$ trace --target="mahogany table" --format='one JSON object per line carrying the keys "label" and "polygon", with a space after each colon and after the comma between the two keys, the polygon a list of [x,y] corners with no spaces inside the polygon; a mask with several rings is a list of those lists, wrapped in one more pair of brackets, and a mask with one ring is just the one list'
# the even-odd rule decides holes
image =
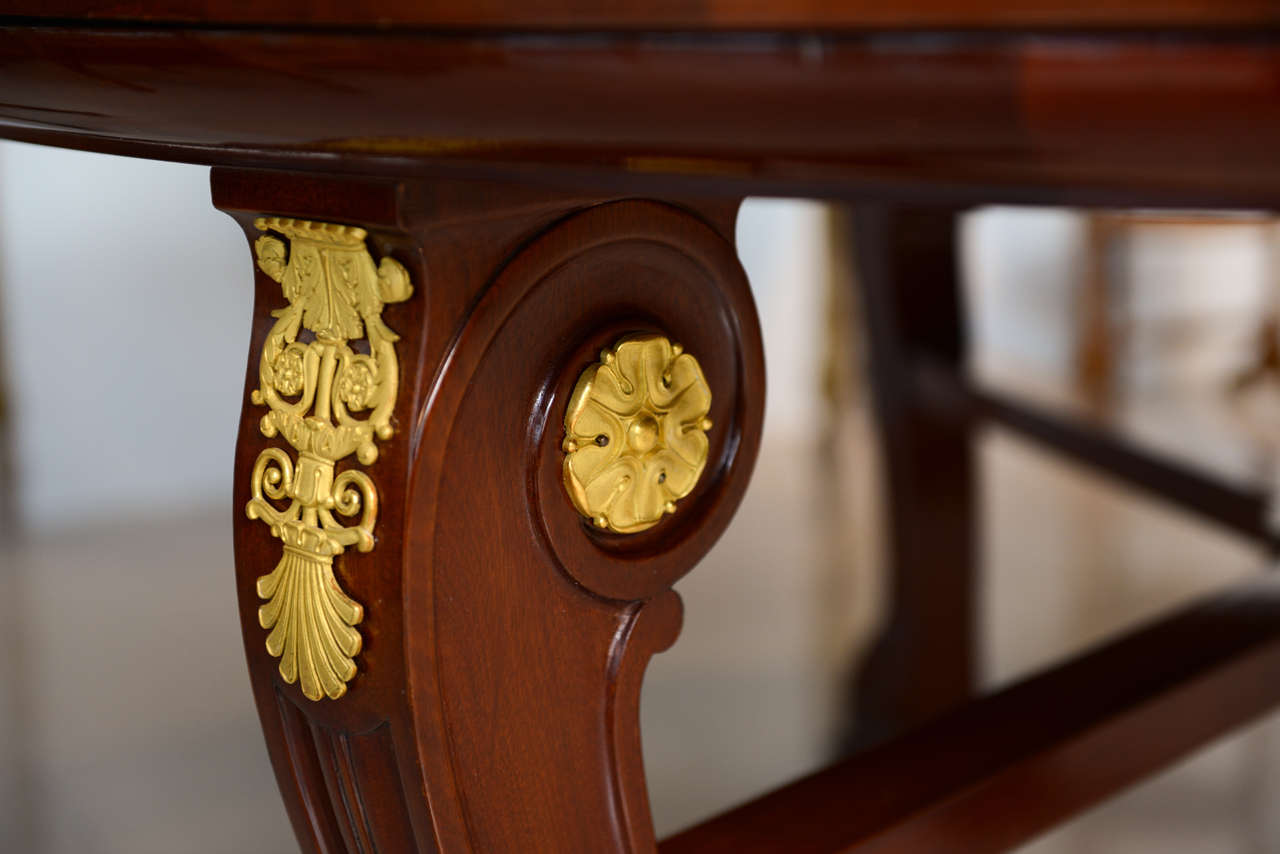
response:
{"label": "mahogany table", "polygon": [[[994,419],[1248,537],[1274,546],[1266,494],[1151,455],[1101,430],[978,389],[967,379],[954,219],[975,203],[1274,208],[1280,196],[1280,7],[1260,0],[910,2],[727,0],[381,0],[251,3],[234,0],[5,0],[0,8],[0,135],[29,142],[212,165],[212,201],[244,226],[257,287],[236,461],[236,575],[249,671],[272,761],[300,844],[306,852],[976,852],[1008,849],[1280,702],[1280,598],[1270,582],[1220,595],[996,695],[972,700],[973,429]],[[855,740],[869,750],[656,845],[639,749],[638,700],[646,660],[676,640],[682,608],[671,587],[717,539],[746,488],[760,437],[765,387],[757,317],[733,244],[735,209],[746,194],[808,195],[850,203],[890,495],[892,617],[862,676]]]}

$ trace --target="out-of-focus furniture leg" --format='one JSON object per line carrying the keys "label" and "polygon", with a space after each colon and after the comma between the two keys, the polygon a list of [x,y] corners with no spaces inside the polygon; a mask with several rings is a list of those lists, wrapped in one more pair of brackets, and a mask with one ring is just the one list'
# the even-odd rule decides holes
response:
{"label": "out-of-focus furniture leg", "polygon": [[956,210],[862,207],[853,216],[854,243],[869,345],[870,380],[883,457],[888,520],[886,606],[882,632],[862,663],[855,681],[854,718],[849,747],[863,746],[918,724],[967,699],[974,688],[976,512],[973,424],[964,407],[930,392],[922,368],[963,371],[966,354],[965,317],[957,263]]}

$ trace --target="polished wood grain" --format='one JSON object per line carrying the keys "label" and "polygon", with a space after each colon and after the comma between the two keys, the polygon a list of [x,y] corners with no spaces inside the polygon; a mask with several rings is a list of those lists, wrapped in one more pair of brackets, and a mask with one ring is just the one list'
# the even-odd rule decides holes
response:
{"label": "polished wood grain", "polygon": [[349,34],[253,30],[41,28],[10,25],[0,29],[0,134],[13,138],[126,154],[226,165],[405,176],[455,174],[641,195],[660,193],[791,194],[979,202],[1008,201],[1228,205],[1268,205],[1280,198],[1280,45],[1262,36],[1191,33],[840,35],[541,34],[537,36],[399,32]]}
{"label": "polished wood grain", "polygon": [[241,0],[7,0],[3,13],[37,19],[87,19],[118,22],[210,22],[263,26],[306,25],[369,28],[397,27],[601,30],[618,29],[686,29],[946,28],[1087,27],[1108,26],[1141,27],[1159,26],[1218,27],[1274,26],[1280,19],[1280,10],[1269,0],[1123,0],[1119,2],[1088,0],[1069,4],[1047,0],[981,0],[967,3],[954,0],[916,0],[910,3],[888,4],[865,0],[795,0],[786,3],[763,0],[615,0],[609,3],[581,0],[346,0],[248,2]]}
{"label": "polished wood grain", "polygon": [[[888,632],[866,666],[861,714],[866,741],[934,716],[966,695],[972,682],[973,419],[992,416],[1250,531],[1260,497],[1210,489],[1203,480],[971,392],[962,380],[964,350],[953,231],[956,210],[986,201],[1275,207],[1280,201],[1280,17],[1273,2],[1180,0],[875,4],[865,0],[624,0],[249,2],[238,0],[12,0],[0,6],[0,136],[32,142],[213,165],[213,200],[255,237],[254,217],[275,214],[364,226],[374,257],[393,257],[408,269],[418,293],[383,313],[400,338],[401,379],[391,438],[383,443],[375,474],[383,505],[374,552],[343,554],[335,567],[343,588],[367,608],[358,673],[342,701],[313,703],[279,677],[258,623],[254,580],[276,564],[279,544],[242,514],[253,460],[268,445],[246,405],[236,451],[236,582],[253,691],[286,807],[305,852],[653,852],[637,712],[644,667],[678,635],[682,608],[671,587],[713,545],[745,491],[763,425],[763,358],[754,306],[732,244],[736,205],[745,194],[802,194],[854,201],[878,407],[890,478],[895,576]],[[669,841],[664,852],[997,850],[1016,843],[1280,701],[1280,611],[1267,586],[1179,617]],[[711,454],[704,478],[672,518],[625,538],[591,528],[560,489],[559,425],[575,379],[604,347],[630,332],[664,332],[697,355],[713,391]],[[280,287],[258,271],[245,399]]]}
{"label": "polished wood grain", "polygon": [[[382,508],[373,552],[342,554],[335,567],[341,584],[366,610],[358,675],[341,701],[312,702],[281,678],[264,645],[254,581],[275,566],[279,544],[242,514],[253,459],[273,442],[258,431],[259,407],[245,406],[237,448],[236,527],[237,578],[247,659],[273,763],[298,837],[310,852],[592,852],[654,849],[641,757],[638,712],[640,683],[648,657],[673,642],[681,624],[680,599],[669,589],[708,549],[730,519],[750,475],[763,411],[763,365],[753,304],[730,240],[736,204],[594,199],[504,185],[368,181],[217,169],[213,176],[214,200],[256,238],[255,216],[278,214],[365,226],[374,253],[403,263],[418,287],[414,298],[384,308],[385,323],[400,334],[401,389],[393,420],[396,430],[372,468]],[[713,391],[710,457],[703,478],[674,514],[643,534],[625,537],[597,530],[578,514],[560,483],[564,410],[579,373],[620,336],[662,331],[697,355]],[[282,299],[278,283],[259,271],[246,393],[257,387],[258,349]]]}

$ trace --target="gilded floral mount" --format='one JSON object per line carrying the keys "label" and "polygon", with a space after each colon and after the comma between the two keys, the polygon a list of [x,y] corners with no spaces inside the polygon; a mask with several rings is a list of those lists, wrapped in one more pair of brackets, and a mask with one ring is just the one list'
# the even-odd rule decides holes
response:
{"label": "gilded floral mount", "polygon": [[693,490],[708,460],[711,392],[696,359],[661,335],[624,338],[581,375],[571,397],[565,419],[563,481],[575,508],[599,527],[619,533],[635,533],[654,526]]}
{"label": "gilded floral mount", "polygon": [[[259,368],[259,387],[251,393],[252,404],[269,407],[259,426],[264,437],[283,436],[296,453],[296,459],[280,447],[265,448],[257,458],[251,478],[252,497],[245,508],[249,518],[263,520],[283,546],[283,556],[272,572],[257,579],[257,594],[268,601],[259,608],[259,623],[268,631],[266,650],[280,659],[279,672],[287,683],[298,683],[308,699],[340,698],[357,671],[354,659],[363,645],[357,626],[363,619],[363,607],[345,594],[334,575],[333,560],[349,545],[364,553],[373,549],[378,492],[369,476],[359,469],[336,470],[337,463],[352,455],[366,467],[376,462],[376,439],[389,440],[398,384],[398,366],[394,345],[398,338],[380,319],[384,304],[407,300],[413,291],[406,268],[387,256],[375,267],[362,228],[271,216],[255,220],[262,234],[254,244],[258,267],[280,284],[288,305],[271,313],[276,319],[264,343]],[[337,517],[359,518],[346,526]]]}

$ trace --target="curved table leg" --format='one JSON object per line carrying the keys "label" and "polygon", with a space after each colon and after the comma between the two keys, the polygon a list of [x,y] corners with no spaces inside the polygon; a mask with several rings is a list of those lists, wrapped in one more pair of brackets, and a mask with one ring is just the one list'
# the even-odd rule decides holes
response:
{"label": "curved table leg", "polygon": [[[655,850],[638,737],[638,693],[648,657],[675,641],[682,609],[670,586],[714,543],[737,506],[754,461],[763,411],[763,358],[751,297],[729,238],[736,206],[621,201],[454,180],[400,182],[215,169],[214,203],[241,222],[255,254],[256,302],[236,466],[236,580],[250,674],[272,761],[297,835],[307,852],[642,852]],[[565,412],[579,375],[620,339],[636,333],[661,333],[698,358],[711,391],[705,468],[692,490],[654,528],[630,535],[599,528],[579,514],[564,488]]]}

